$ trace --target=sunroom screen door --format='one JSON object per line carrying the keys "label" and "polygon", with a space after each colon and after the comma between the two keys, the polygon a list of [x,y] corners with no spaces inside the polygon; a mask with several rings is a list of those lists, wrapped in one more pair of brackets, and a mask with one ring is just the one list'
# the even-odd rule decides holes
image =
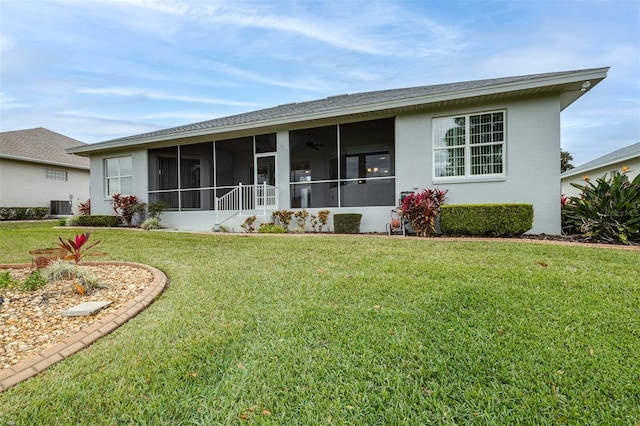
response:
{"label": "sunroom screen door", "polygon": [[[255,178],[256,188],[256,204],[257,208],[276,208],[275,192],[276,180],[276,155],[261,155],[256,157],[256,174]],[[267,184],[266,191],[264,184]]]}

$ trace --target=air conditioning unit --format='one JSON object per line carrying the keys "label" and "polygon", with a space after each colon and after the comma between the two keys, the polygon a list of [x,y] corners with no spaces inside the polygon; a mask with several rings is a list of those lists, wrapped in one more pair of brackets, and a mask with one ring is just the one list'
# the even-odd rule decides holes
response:
{"label": "air conditioning unit", "polygon": [[71,208],[71,202],[68,200],[51,200],[50,215],[72,215]]}

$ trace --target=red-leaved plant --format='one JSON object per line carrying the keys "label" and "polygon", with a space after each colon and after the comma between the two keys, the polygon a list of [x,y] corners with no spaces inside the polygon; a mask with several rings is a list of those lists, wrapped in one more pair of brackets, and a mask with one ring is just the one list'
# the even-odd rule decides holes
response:
{"label": "red-leaved plant", "polygon": [[120,194],[113,194],[111,203],[114,214],[123,219],[127,227],[133,227],[133,218],[137,213],[141,214],[144,210],[145,204],[140,202],[140,200],[134,195],[125,196]]}
{"label": "red-leaved plant", "polygon": [[87,201],[83,203],[79,203],[78,208],[80,215],[91,215],[91,201],[89,198]]}
{"label": "red-leaved plant", "polygon": [[82,258],[86,256],[95,256],[105,254],[97,252],[89,253],[86,252],[101,242],[101,239],[86,247],[85,246],[89,239],[91,232],[88,232],[84,234],[76,234],[75,239],[68,239],[66,242],[59,236],[60,243],[58,245],[68,253],[64,258],[66,260],[73,260],[76,268],[73,279],[75,287],[77,292],[83,295],[86,294],[86,290],[84,286],[77,282],[77,268]]}
{"label": "red-leaved plant", "polygon": [[435,230],[435,221],[439,214],[439,209],[446,199],[447,190],[441,190],[437,189],[426,189],[420,192],[407,195],[403,200],[399,209],[399,213],[401,217],[408,220],[418,236],[427,236],[428,233]]}

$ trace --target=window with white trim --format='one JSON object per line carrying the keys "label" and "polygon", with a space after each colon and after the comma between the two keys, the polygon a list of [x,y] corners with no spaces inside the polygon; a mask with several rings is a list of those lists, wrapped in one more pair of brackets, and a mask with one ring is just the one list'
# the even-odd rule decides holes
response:
{"label": "window with white trim", "polygon": [[459,115],[449,117],[433,118],[433,125],[434,178],[452,177],[504,176],[506,170],[504,157],[506,140],[505,121],[505,111],[496,111],[487,113]]}
{"label": "window with white trim", "polygon": [[63,170],[45,168],[44,171],[44,178],[48,180],[52,180],[67,181],[68,179],[68,175],[67,171]]}
{"label": "window with white trim", "polygon": [[104,160],[105,180],[105,196],[109,197],[114,194],[131,194],[132,190],[132,156],[124,156],[120,157],[108,158]]}

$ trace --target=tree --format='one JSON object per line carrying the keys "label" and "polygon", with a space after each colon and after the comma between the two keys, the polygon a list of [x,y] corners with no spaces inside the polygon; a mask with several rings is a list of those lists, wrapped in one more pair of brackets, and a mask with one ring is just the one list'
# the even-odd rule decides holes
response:
{"label": "tree", "polygon": [[574,165],[570,162],[574,160],[573,159],[572,155],[568,152],[563,150],[561,150],[561,173],[570,170],[574,168]]}

